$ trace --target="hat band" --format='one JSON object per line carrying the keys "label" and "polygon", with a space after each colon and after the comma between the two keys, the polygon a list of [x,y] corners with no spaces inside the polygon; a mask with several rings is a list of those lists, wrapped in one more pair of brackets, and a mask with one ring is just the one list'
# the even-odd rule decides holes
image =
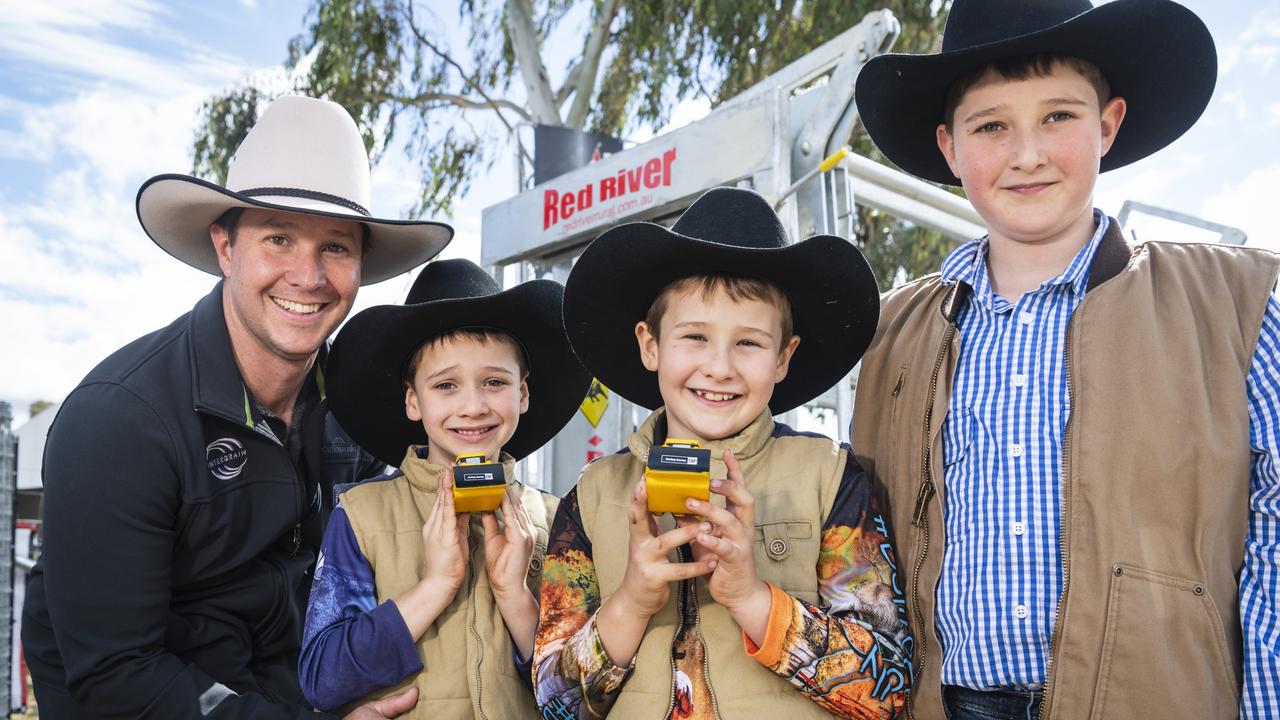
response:
{"label": "hat band", "polygon": [[360,204],[342,197],[322,192],[297,188],[279,187],[264,187],[251,189],[237,192],[237,194],[248,197],[265,196],[275,196],[294,197],[313,200],[318,200],[342,206],[352,210],[366,217],[371,217],[371,213]]}

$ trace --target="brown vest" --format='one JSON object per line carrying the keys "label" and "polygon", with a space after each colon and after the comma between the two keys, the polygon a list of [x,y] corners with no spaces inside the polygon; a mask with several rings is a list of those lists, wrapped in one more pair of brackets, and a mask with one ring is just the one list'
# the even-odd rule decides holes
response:
{"label": "brown vest", "polygon": [[[1129,250],[1114,220],[1095,257],[1087,294],[1070,319],[1065,352],[1072,408],[1064,441],[1061,520],[1065,587],[1052,640],[1045,704],[1047,718],[1229,718],[1237,716],[1242,655],[1236,574],[1242,563],[1250,476],[1249,425],[1245,385],[1268,297],[1280,271],[1280,255],[1234,247],[1151,243]],[[960,307],[956,292],[933,275],[886,294],[877,338],[861,364],[852,444],[860,464],[887,487],[916,646],[913,717],[941,719],[940,648],[932,619],[945,542],[941,508],[946,496],[942,473],[940,430],[946,414],[959,348],[953,321]]]}
{"label": "brown vest", "polygon": [[[817,566],[822,528],[834,502],[849,454],[829,439],[805,436],[772,437],[774,422],[765,411],[737,436],[707,444],[712,450],[712,478],[724,478],[723,450],[731,450],[740,463],[749,489],[756,499],[755,564],[760,577],[794,596],[817,605],[819,598]],[[743,633],[726,610],[711,598],[705,578],[696,578],[699,625],[706,648],[706,671],[719,718],[730,720],[741,718],[830,718],[829,714],[744,652]],[[628,508],[632,490],[642,476],[656,426],[664,411],[653,413],[630,438],[629,452],[605,457],[587,466],[577,486],[582,525],[592,544],[593,561],[603,601],[617,590],[625,572],[628,554]],[[634,661],[635,668],[610,712],[612,718],[664,720],[669,716],[674,678],[671,653],[679,620],[675,588],[667,605],[651,619]],[[675,527],[666,514],[663,529]]]}
{"label": "brown vest", "polygon": [[[416,685],[420,698],[415,708],[400,718],[443,719],[482,718],[501,720],[538,716],[528,678],[518,677],[514,664],[513,646],[492,593],[485,569],[482,526],[478,515],[473,515],[469,529],[470,563],[466,580],[454,599],[416,644],[424,669],[395,686],[374,693],[351,704],[347,709]],[[343,505],[361,550],[373,570],[378,604],[400,596],[420,580],[423,562],[422,527],[436,500],[438,466],[417,457],[411,447],[402,465],[403,477],[358,485],[342,495]],[[521,501],[538,533],[527,579],[531,591],[537,596],[550,523],[559,502],[554,496],[521,485]],[[508,484],[515,483],[514,459],[503,455]]]}

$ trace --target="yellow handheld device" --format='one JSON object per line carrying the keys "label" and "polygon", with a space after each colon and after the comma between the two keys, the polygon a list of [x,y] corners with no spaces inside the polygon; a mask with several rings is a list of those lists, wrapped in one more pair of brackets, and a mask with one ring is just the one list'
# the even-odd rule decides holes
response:
{"label": "yellow handheld device", "polygon": [[660,447],[650,449],[646,469],[647,498],[649,512],[657,514],[669,512],[675,515],[691,515],[685,504],[689,497],[709,502],[710,488],[710,450],[701,448],[696,440],[670,439]]}
{"label": "yellow handheld device", "polygon": [[483,453],[461,455],[456,458],[453,474],[454,482],[452,490],[456,512],[492,512],[500,506],[505,490],[506,483],[503,464],[496,462],[487,462]]}

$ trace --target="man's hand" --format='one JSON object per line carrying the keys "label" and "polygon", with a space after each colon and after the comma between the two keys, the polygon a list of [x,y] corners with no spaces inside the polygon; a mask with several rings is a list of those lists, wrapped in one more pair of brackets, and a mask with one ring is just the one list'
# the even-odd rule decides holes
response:
{"label": "man's hand", "polygon": [[418,699],[418,690],[415,686],[399,693],[380,700],[361,705],[344,717],[344,720],[384,720],[390,718],[395,718],[414,708]]}
{"label": "man's hand", "polygon": [[526,583],[526,579],[535,544],[536,536],[531,520],[525,510],[514,486],[508,486],[502,500],[501,509],[503,525],[500,529],[496,513],[484,513],[481,517],[484,530],[484,548],[486,569],[495,597],[512,596],[529,592]]}
{"label": "man's hand", "polygon": [[710,503],[690,498],[686,502],[686,506],[712,524],[714,531],[698,532],[696,544],[712,554],[717,561],[708,583],[712,598],[727,608],[741,628],[758,644],[762,642],[771,604],[771,594],[767,584],[757,576],[753,556],[754,524],[754,498],[747,489],[740,466],[730,451],[724,451],[727,478],[723,481],[713,480],[711,491],[726,497],[726,507],[722,509]]}

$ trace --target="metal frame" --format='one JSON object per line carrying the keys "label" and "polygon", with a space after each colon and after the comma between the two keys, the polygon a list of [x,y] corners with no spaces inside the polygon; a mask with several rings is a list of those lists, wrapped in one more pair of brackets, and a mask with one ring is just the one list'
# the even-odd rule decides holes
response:
{"label": "metal frame", "polygon": [[[671,221],[708,187],[730,185],[752,187],[774,203],[793,240],[819,233],[853,237],[857,221],[856,204],[876,208],[958,240],[982,235],[981,220],[963,198],[857,155],[839,156],[857,120],[853,94],[858,72],[868,59],[891,48],[901,28],[890,11],[881,10],[719,107],[699,121],[522,192],[483,211],[481,257],[500,280],[522,281],[542,276],[564,282],[580,249],[605,228],[630,220]],[[574,484],[589,453],[610,453],[623,446],[645,411],[615,396],[595,428],[579,412],[553,441],[524,464],[522,476],[560,495]],[[648,185],[627,202],[605,205],[604,182],[638,177],[672,152],[673,161],[660,165],[665,183]],[[835,410],[841,440],[847,440],[855,372],[807,406]],[[790,411],[782,419],[794,424],[799,411]],[[580,204],[591,212],[579,216]]]}
{"label": "metal frame", "polygon": [[1198,217],[1172,210],[1126,199],[1116,219],[1122,227],[1127,227],[1127,220],[1132,210],[1217,233],[1221,236],[1219,243],[1233,245],[1244,245],[1247,240],[1247,235],[1243,230],[1234,227],[1208,221]]}

